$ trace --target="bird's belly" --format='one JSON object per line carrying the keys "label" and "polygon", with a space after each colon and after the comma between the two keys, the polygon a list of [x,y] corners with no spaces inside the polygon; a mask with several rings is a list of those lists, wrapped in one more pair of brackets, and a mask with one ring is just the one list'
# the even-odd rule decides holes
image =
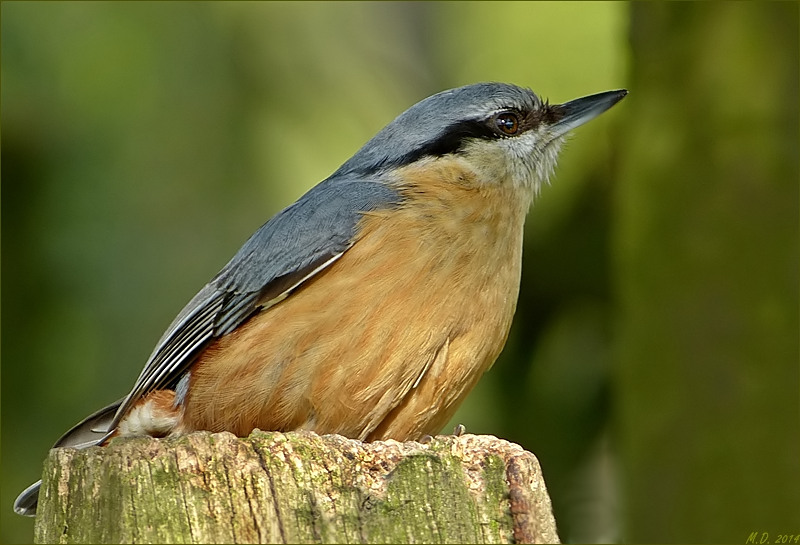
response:
{"label": "bird's belly", "polygon": [[471,205],[482,214],[448,219],[445,225],[422,214],[421,206],[365,215],[357,241],[341,258],[280,303],[259,314],[206,349],[191,370],[191,383],[184,407],[183,430],[226,430],[244,436],[255,428],[266,430],[310,429],[321,434],[336,433],[355,438],[407,440],[438,432],[503,348],[518,296],[521,260],[521,240],[526,204],[487,215],[483,195],[470,194],[470,202],[459,204],[463,213]]}

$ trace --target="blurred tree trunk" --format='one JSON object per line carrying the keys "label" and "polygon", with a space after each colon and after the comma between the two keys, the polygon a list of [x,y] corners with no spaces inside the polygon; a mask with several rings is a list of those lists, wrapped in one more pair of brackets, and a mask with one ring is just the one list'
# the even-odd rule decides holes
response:
{"label": "blurred tree trunk", "polygon": [[558,541],[549,499],[536,457],[516,445],[488,436],[438,437],[428,444],[388,442],[363,443],[338,436],[321,436],[311,433],[254,433],[244,440],[227,433],[213,434],[204,432],[163,440],[147,438],[112,442],[107,448],[52,450],[45,467],[35,534],[37,543],[415,543],[537,543]]}
{"label": "blurred tree trunk", "polygon": [[797,534],[800,499],[800,439],[798,435],[798,110],[798,3],[633,3],[631,31],[632,61],[631,95],[625,105],[630,126],[617,205],[618,292],[621,303],[618,361],[620,434],[627,506],[626,539],[635,542],[744,542],[752,532]]}

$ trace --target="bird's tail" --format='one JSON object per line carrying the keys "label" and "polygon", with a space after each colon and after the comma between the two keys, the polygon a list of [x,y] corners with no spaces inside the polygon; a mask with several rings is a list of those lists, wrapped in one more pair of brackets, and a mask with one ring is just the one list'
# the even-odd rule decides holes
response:
{"label": "bird's tail", "polygon": [[[112,423],[116,412],[123,400],[121,399],[116,402],[92,414],[66,432],[54,445],[53,448],[67,447],[81,449],[99,445],[106,441],[113,432]],[[36,512],[41,481],[37,481],[19,494],[14,503],[14,511],[18,514],[24,516],[34,516]]]}

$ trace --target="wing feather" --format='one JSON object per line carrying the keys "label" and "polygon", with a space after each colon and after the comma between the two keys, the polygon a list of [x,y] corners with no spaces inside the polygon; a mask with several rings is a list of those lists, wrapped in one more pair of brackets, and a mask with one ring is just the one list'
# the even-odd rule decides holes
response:
{"label": "wing feather", "polygon": [[331,178],[314,187],[296,202],[276,215],[259,229],[243,246],[225,267],[184,307],[157,344],[131,391],[121,403],[110,426],[115,427],[130,407],[150,391],[166,388],[174,389],[201,351],[216,338],[232,331],[254,314],[282,301],[305,282],[332,264],[352,245],[362,212],[395,207],[401,202],[398,192],[382,182]]}

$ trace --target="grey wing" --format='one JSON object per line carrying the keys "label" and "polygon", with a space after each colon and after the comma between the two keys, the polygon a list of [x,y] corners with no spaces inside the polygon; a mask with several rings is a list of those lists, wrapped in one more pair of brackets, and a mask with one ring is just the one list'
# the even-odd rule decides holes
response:
{"label": "grey wing", "polygon": [[157,344],[133,388],[120,405],[107,430],[113,430],[130,407],[149,391],[166,388],[174,389],[185,372],[204,348],[214,339],[232,331],[252,315],[282,300],[304,282],[334,262],[351,246],[363,212],[394,207],[400,203],[400,197],[394,189],[379,181],[354,180],[345,177],[327,179],[313,188],[292,205],[280,212],[260,228],[242,247],[221,272],[197,294],[173,321]]}

